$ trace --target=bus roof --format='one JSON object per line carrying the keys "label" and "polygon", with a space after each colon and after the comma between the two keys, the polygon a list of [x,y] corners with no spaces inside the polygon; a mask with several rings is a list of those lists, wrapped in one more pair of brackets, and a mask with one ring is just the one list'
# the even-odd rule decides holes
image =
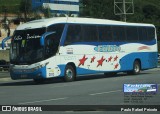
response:
{"label": "bus roof", "polygon": [[119,25],[134,26],[150,26],[154,27],[154,25],[150,24],[135,23],[131,23],[119,21],[108,20],[106,19],[102,19],[86,18],[70,17],[54,17],[56,18],[43,19],[31,21],[23,24],[17,27],[17,30],[30,29],[39,28],[46,27],[53,24],[62,23],[70,23],[85,24],[94,24],[109,25]]}

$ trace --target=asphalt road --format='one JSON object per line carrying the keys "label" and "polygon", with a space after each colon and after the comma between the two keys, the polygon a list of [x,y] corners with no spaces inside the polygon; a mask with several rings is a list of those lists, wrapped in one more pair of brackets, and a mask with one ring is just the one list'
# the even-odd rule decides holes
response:
{"label": "asphalt road", "polygon": [[[153,105],[160,105],[160,71],[159,69],[157,70],[144,71],[139,75],[132,75],[128,76],[125,74],[118,74],[117,76],[113,77],[106,77],[102,75],[92,76],[85,76],[80,78],[79,77],[77,81],[67,83],[62,81],[58,79],[54,80],[49,80],[42,84],[37,85],[31,80],[11,80],[9,77],[5,78],[0,78],[0,105],[55,105],[123,105],[130,104],[135,105],[133,104],[142,105],[150,104]],[[126,98],[124,93],[123,92],[123,84],[158,84],[158,93],[146,99],[145,101],[141,102],[131,102],[127,103],[123,100]],[[4,77],[9,76],[9,73],[5,72],[1,73],[0,72],[0,76]]]}

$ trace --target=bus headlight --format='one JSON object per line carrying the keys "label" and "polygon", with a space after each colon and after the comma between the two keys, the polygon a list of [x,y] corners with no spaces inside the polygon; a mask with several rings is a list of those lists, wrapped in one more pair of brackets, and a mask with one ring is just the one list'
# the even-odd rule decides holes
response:
{"label": "bus headlight", "polygon": [[46,66],[49,62],[42,64],[34,68],[32,68],[33,72],[35,70],[37,70]]}

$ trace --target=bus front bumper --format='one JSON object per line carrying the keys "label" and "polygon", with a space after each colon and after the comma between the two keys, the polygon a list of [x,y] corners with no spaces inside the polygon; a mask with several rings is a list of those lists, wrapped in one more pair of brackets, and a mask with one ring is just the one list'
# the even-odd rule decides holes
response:
{"label": "bus front bumper", "polygon": [[36,69],[37,70],[29,69],[22,69],[14,70],[16,69],[12,70],[14,69],[10,69],[10,75],[13,80],[20,79],[39,79],[46,78],[46,67],[42,67],[44,68]]}

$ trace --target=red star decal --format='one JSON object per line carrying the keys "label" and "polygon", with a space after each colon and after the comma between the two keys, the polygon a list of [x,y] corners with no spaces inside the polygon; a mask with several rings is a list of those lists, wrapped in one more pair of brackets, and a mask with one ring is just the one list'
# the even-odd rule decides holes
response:
{"label": "red star decal", "polygon": [[117,69],[119,65],[118,63],[116,64],[114,69]]}
{"label": "red star decal", "polygon": [[117,55],[114,59],[114,61],[117,61],[118,57]]}
{"label": "red star decal", "polygon": [[91,58],[91,63],[93,63],[96,57],[95,56]]}
{"label": "red star decal", "polygon": [[79,60],[80,62],[78,66],[79,66],[83,65],[83,67],[85,62],[88,58],[85,57],[85,54],[82,59]]}
{"label": "red star decal", "polygon": [[108,58],[108,62],[112,62],[111,61],[113,57],[111,56],[112,57]]}
{"label": "red star decal", "polygon": [[97,67],[99,67],[101,65],[102,67],[103,62],[105,59],[104,57],[103,59],[103,55],[101,59],[97,61],[98,63]]}

